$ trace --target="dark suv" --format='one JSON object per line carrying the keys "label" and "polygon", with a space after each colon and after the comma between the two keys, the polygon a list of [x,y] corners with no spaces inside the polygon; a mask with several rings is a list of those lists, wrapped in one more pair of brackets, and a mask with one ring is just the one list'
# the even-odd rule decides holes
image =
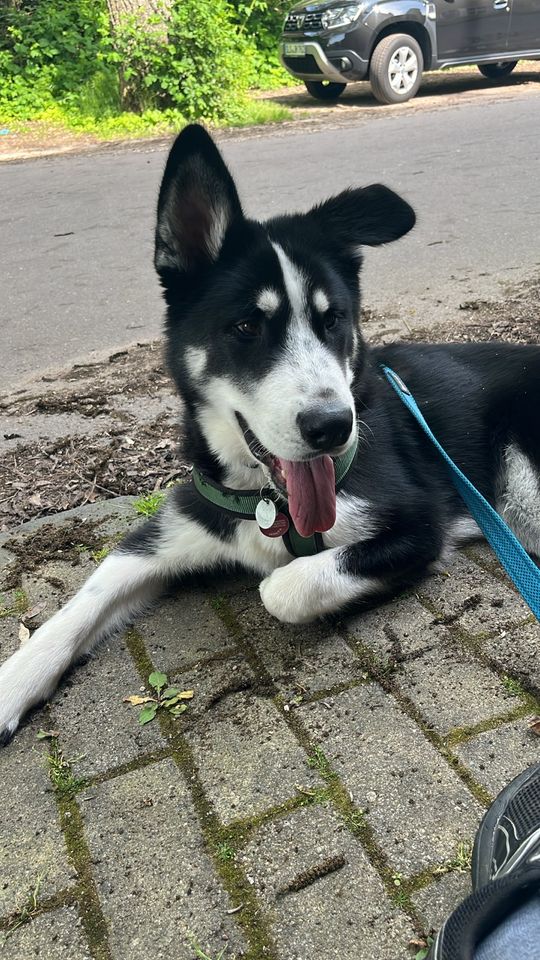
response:
{"label": "dark suv", "polygon": [[496,79],[508,75],[520,59],[540,59],[540,0],[405,0],[365,0],[359,3],[343,4],[342,0],[326,0],[326,2],[300,3],[293,7],[285,21],[280,49],[281,60],[290,73],[303,80],[310,94],[319,99],[336,99],[350,82],[369,79],[375,98],[384,103],[404,102],[414,96],[420,86],[423,70],[475,63],[485,77]]}

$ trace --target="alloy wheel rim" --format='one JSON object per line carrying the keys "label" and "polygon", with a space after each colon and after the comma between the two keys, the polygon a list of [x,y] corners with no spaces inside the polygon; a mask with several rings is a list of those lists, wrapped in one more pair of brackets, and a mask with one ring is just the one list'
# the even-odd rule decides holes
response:
{"label": "alloy wheel rim", "polygon": [[388,71],[388,76],[391,87],[397,94],[405,94],[410,92],[414,85],[418,74],[418,60],[416,55],[410,47],[406,46],[402,46],[395,51],[390,60]]}

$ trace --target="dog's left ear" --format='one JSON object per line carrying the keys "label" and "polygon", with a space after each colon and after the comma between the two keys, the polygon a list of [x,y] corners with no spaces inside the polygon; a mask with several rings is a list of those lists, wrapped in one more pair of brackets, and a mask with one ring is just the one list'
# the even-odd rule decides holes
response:
{"label": "dog's left ear", "polygon": [[315,207],[307,216],[314,219],[324,233],[342,246],[353,259],[360,258],[362,245],[375,246],[391,242],[399,238],[411,230],[415,223],[416,218],[413,208],[395,192],[381,184],[374,184],[364,188],[349,189]]}
{"label": "dog's left ear", "polygon": [[178,136],[169,154],[159,194],[155,243],[155,267],[165,287],[171,286],[180,279],[184,279],[217,259],[228,228],[235,219],[243,216],[234,182],[219,151],[210,136],[201,125],[193,124],[185,128]]}

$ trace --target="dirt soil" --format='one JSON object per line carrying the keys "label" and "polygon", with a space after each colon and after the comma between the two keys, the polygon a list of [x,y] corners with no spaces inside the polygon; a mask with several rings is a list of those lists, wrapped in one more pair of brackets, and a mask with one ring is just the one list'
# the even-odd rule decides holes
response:
{"label": "dirt soil", "polygon": [[[264,92],[256,94],[257,99],[270,100],[291,110],[292,120],[244,128],[227,128],[215,131],[217,139],[242,138],[273,134],[279,135],[295,127],[310,129],[332,128],[359,122],[363,119],[382,119],[388,115],[425,109],[445,109],[479,101],[486,102],[537,93],[540,83],[540,62],[522,60],[510,76],[499,81],[486,80],[474,66],[425,74],[419,94],[412,100],[401,105],[382,105],[376,102],[367,82],[350,84],[336,103],[318,102],[308,95],[303,85]],[[0,161],[11,161],[49,155],[111,149],[145,147],[169,142],[172,136],[148,137],[139,140],[124,136],[106,141],[93,135],[68,130],[61,126],[41,121],[20,121],[4,128],[0,140]]]}
{"label": "dirt soil", "polygon": [[[14,530],[25,520],[65,511],[70,508],[126,494],[136,495],[161,489],[189,473],[190,466],[179,454],[181,406],[164,367],[161,342],[134,345],[97,363],[78,365],[54,375],[47,375],[14,394],[0,398],[0,531]],[[502,301],[469,301],[460,305],[459,319],[443,326],[415,331],[408,339],[439,341],[502,340],[517,343],[540,343],[539,307],[540,276],[510,289]],[[362,324],[367,339],[373,343],[387,342],[385,317],[366,310]]]}

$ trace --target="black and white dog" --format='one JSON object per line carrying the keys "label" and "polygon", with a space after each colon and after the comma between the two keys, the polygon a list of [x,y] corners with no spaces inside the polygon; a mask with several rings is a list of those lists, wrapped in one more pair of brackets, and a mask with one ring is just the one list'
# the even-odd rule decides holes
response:
{"label": "black and white dog", "polygon": [[[528,550],[540,552],[540,348],[503,345],[397,345],[368,349],[359,330],[359,273],[362,245],[380,245],[397,239],[414,227],[415,213],[405,201],[383,185],[347,190],[303,215],[287,215],[262,223],[245,219],[232,178],[212,140],[200,126],[190,126],[178,136],[168,159],[159,196],[155,260],[167,303],[168,364],[185,403],[186,454],[213,489],[262,490],[270,504],[287,490],[286,519],[303,538],[317,536],[320,550],[312,556],[292,558],[281,535],[267,536],[254,519],[242,519],[202,497],[192,484],[174,487],[160,513],[125,539],[70,601],[0,668],[0,738],[6,743],[28,709],[49,696],[69,666],[105,635],[119,629],[172,582],[186,574],[241,565],[263,577],[259,592],[266,609],[281,621],[299,624],[341,609],[354,602],[399,590],[415,581],[452,548],[478,532],[452,486],[445,465],[380,371],[384,361],[409,385],[436,436],[470,479],[502,513]],[[336,496],[334,467],[358,440],[356,454]]]}

